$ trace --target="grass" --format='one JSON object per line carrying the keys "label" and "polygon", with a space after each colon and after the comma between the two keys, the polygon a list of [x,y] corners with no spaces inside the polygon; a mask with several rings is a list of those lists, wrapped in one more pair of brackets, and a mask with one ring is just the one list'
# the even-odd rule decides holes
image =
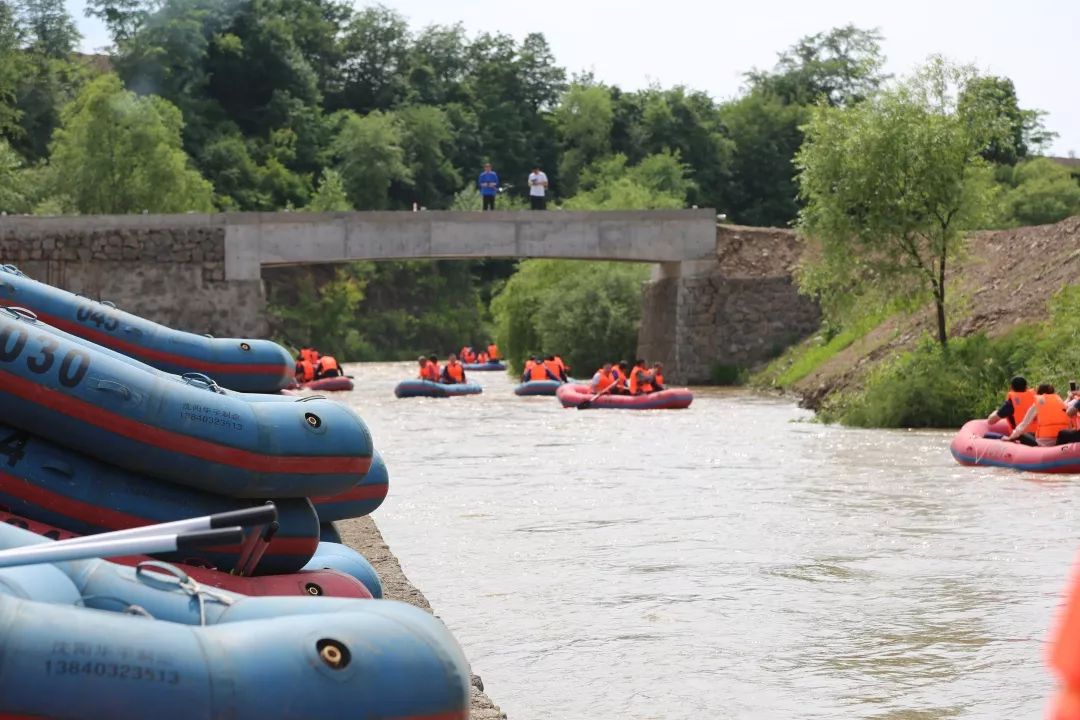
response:
{"label": "grass", "polygon": [[791,348],[751,378],[752,385],[781,388],[790,387],[809,375],[829,360],[877,327],[892,314],[893,309],[885,309],[860,318],[827,339],[821,334]]}

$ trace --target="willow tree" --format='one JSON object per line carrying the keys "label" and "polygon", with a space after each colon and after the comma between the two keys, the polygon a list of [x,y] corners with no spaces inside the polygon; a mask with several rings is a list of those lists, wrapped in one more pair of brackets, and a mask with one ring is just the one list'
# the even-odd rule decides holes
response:
{"label": "willow tree", "polygon": [[938,342],[947,345],[946,300],[947,268],[962,250],[967,230],[986,225],[992,193],[990,170],[981,153],[1001,131],[994,117],[958,112],[957,97],[977,76],[971,68],[954,66],[936,57],[909,79],[862,102],[842,107],[817,106],[806,126],[806,139],[796,158],[800,193],[806,205],[799,216],[799,228],[817,250],[805,274],[807,288],[824,294],[855,296],[873,283],[928,290],[936,308]]}

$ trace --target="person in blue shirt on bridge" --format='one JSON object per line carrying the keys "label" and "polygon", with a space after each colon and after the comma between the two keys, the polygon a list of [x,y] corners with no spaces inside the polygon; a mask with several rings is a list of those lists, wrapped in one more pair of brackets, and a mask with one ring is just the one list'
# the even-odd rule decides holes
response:
{"label": "person in blue shirt on bridge", "polygon": [[478,186],[482,199],[483,204],[482,207],[483,211],[495,210],[495,199],[498,192],[499,180],[498,176],[492,169],[491,163],[485,163],[483,172],[479,175],[478,182]]}

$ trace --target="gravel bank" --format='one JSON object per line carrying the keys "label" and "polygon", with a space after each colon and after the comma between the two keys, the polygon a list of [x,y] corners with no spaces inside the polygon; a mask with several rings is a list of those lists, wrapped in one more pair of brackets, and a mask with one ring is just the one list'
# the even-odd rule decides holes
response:
{"label": "gravel bank", "polygon": [[[384,597],[409,603],[428,612],[434,613],[426,598],[405,576],[397,559],[387,545],[371,517],[363,517],[335,523],[344,543],[358,550],[372,563],[379,575],[384,589]],[[479,676],[472,674],[471,720],[504,720],[506,716],[483,691],[483,685]]]}

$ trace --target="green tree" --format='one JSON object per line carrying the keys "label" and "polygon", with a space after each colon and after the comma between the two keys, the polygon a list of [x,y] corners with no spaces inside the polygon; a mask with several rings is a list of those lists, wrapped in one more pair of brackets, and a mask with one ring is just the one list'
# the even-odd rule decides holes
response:
{"label": "green tree", "polygon": [[67,59],[81,37],[72,18],[66,9],[63,0],[17,0],[19,21],[24,31],[26,46],[29,51],[49,58],[60,59]]}
{"label": "green tree", "polygon": [[322,353],[332,355],[342,362],[368,359],[372,350],[354,322],[366,293],[370,263],[348,263],[329,271],[331,277],[320,280],[317,275],[326,274],[319,268],[303,268],[289,269],[288,283],[268,282],[268,305],[273,333],[289,344],[295,346],[305,345],[319,348]]}
{"label": "green tree", "polygon": [[983,226],[989,214],[990,172],[981,155],[989,140],[977,130],[986,126],[958,113],[954,95],[976,76],[970,68],[950,66],[937,57],[900,86],[861,103],[835,109],[821,104],[814,111],[807,127],[807,139],[797,157],[801,192],[806,204],[799,217],[800,230],[821,249],[806,278],[808,290],[848,292],[860,282],[888,280],[912,280],[931,293],[937,313],[937,341],[944,347],[947,343],[946,308],[947,264],[961,251],[967,230]]}
{"label": "green tree", "polygon": [[432,208],[444,207],[462,183],[461,176],[448,157],[453,151],[455,135],[445,112],[438,107],[428,106],[407,106],[395,112],[401,122],[402,134],[402,145],[411,178],[409,189],[405,197],[401,198],[400,204],[407,206],[414,201],[425,207]]}
{"label": "green tree", "polygon": [[559,168],[564,194],[570,195],[577,191],[579,176],[583,168],[609,152],[614,113],[613,105],[609,91],[601,86],[575,83],[566,91],[554,113],[553,119],[560,139],[562,155]]}
{"label": "green tree", "polygon": [[0,139],[0,212],[11,214],[27,212],[28,206],[28,200],[25,194],[25,183],[21,176],[22,160],[6,141]]}
{"label": "green tree", "polygon": [[721,110],[733,146],[730,181],[726,185],[722,204],[717,206],[735,222],[748,225],[784,227],[792,222],[798,215],[798,188],[793,160],[803,141],[802,124],[808,119],[809,109],[801,105],[786,104],[776,97],[760,91],[754,91],[739,99],[728,103]]}
{"label": "green tree", "polygon": [[1003,204],[1007,211],[1012,224],[1025,225],[1036,225],[1056,222],[1070,216],[1080,214],[1080,185],[1067,168],[1047,158],[1037,158],[1017,165],[1011,173],[1012,188],[1005,193]]}
{"label": "green tree", "polygon": [[312,212],[341,212],[354,210],[349,202],[341,176],[336,170],[328,169],[324,172],[318,187],[306,209]]}
{"label": "green tree", "polygon": [[103,75],[92,82],[62,111],[62,127],[57,130],[51,163],[53,187],[58,194],[70,197],[78,211],[84,213],[105,213],[205,211],[211,209],[212,187],[189,165],[180,140],[182,123],[179,111],[166,101],[152,96],[140,97],[124,89],[116,75]]}
{"label": "green tree", "polygon": [[961,114],[970,115],[974,121],[984,122],[989,121],[999,126],[997,131],[981,155],[991,163],[1013,165],[1048,144],[1057,134],[1045,131],[1041,119],[1044,112],[1020,109],[1013,82],[1009,78],[993,76],[973,78],[960,94],[959,109]]}
{"label": "green tree", "polygon": [[390,110],[406,96],[410,48],[410,36],[407,22],[398,12],[383,5],[374,5],[363,9],[353,17],[344,32],[343,43],[344,61],[340,69],[340,90],[331,97],[331,109],[349,109],[364,114],[376,110]]}
{"label": "green tree", "polygon": [[778,62],[772,71],[753,70],[745,74],[751,89],[761,91],[791,105],[812,105],[823,99],[830,105],[837,106],[859,102],[874,95],[889,77],[881,72],[886,60],[880,49],[881,34],[877,29],[865,30],[851,24],[802,38],[779,56]]}
{"label": "green tree", "polygon": [[683,163],[677,153],[664,152],[645,157],[637,166],[629,167],[626,155],[618,154],[594,163],[582,172],[581,183],[582,191],[564,202],[566,209],[583,210],[654,209],[676,209],[685,207],[687,195],[695,188],[694,183],[687,178],[689,167]]}
{"label": "green tree", "polygon": [[389,192],[392,182],[410,182],[412,178],[409,168],[406,164],[401,125],[399,119],[394,114],[375,111],[363,117],[348,112],[333,146],[334,155],[339,159],[336,168],[341,174],[354,207],[363,210],[380,210],[389,208]]}

